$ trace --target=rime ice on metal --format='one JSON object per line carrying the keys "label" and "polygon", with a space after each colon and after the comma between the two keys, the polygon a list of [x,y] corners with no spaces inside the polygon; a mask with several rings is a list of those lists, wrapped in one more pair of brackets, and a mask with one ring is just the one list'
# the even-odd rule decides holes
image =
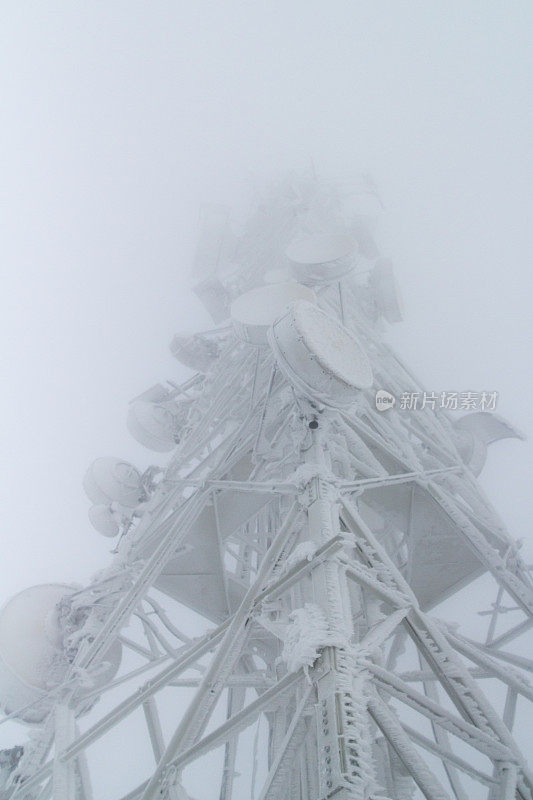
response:
{"label": "rime ice on metal", "polygon": [[[143,472],[118,458],[99,458],[88,470],[83,486],[92,504],[89,517],[100,534],[117,538],[116,556],[87,587],[35,587],[11,601],[0,614],[0,697],[6,715],[34,725],[26,744],[0,754],[3,799],[89,800],[99,764],[91,760],[91,747],[143,708],[146,747],[156,764],[140,784],[130,785],[128,768],[117,800],[185,800],[199,789],[189,785],[187,766],[222,747],[220,770],[209,767],[210,796],[225,800],[409,800],[422,796],[432,800],[532,800],[532,779],[512,733],[518,697],[533,700],[531,659],[508,651],[505,645],[532,627],[533,585],[517,547],[476,483],[492,441],[517,434],[507,422],[485,411],[456,418],[440,407],[376,409],[376,390],[396,396],[424,391],[384,340],[385,324],[399,322],[402,308],[390,261],[379,252],[374,230],[380,207],[371,184],[339,188],[295,177],[261,200],[240,235],[232,234],[227,211],[213,206],[204,211],[195,266],[196,292],[214,317],[211,330],[176,333],[171,354],[196,373],[181,385],[159,383],[131,401],[127,423],[134,438],[155,453],[155,464]],[[434,607],[483,574],[492,576],[494,595],[485,640],[473,641],[432,613]],[[208,631],[192,639],[180,630],[180,603],[208,620]],[[507,693],[503,716],[493,707],[481,684],[492,677]],[[269,730],[266,738],[256,735],[253,755],[245,731],[259,722]],[[163,732],[161,694],[172,711],[173,730]],[[31,648],[21,649],[16,630],[33,630]],[[253,774],[239,776],[238,763],[244,751]],[[178,687],[190,689],[189,701],[171,693]],[[106,694],[105,712],[97,701]]]}

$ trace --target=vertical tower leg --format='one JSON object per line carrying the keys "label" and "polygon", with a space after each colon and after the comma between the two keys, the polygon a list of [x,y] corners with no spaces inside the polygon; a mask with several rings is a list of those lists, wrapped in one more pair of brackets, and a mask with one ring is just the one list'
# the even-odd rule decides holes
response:
{"label": "vertical tower leg", "polygon": [[[325,613],[331,645],[324,647],[315,675],[318,696],[317,717],[317,733],[320,798],[335,796],[339,800],[367,800],[376,785],[372,760],[372,742],[365,686],[366,680],[364,670],[358,667],[353,652],[351,640],[354,634],[352,613],[344,569],[334,555],[315,568],[312,578],[314,601]],[[312,431],[313,444],[305,459],[317,468],[319,475],[313,479],[309,487],[311,501],[308,508],[309,533],[314,545],[321,546],[340,532],[339,515],[335,489],[319,473],[328,468],[324,439],[320,431]]]}

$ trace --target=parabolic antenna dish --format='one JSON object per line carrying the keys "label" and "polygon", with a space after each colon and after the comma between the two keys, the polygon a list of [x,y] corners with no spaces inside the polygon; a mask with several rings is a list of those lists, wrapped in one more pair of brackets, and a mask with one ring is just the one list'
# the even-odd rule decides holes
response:
{"label": "parabolic antenna dish", "polygon": [[403,321],[403,304],[397,283],[394,274],[392,262],[388,259],[382,258],[377,261],[371,274],[371,283],[374,289],[378,309],[388,322],[394,324]]}
{"label": "parabolic antenna dish", "polygon": [[297,301],[274,324],[269,335],[270,342],[281,370],[300,392],[311,399],[317,399],[326,405],[340,407],[352,404],[358,391],[369,388],[373,382],[372,368],[364,349],[350,331],[315,305],[305,301]]}
{"label": "parabolic antenna dish", "polygon": [[119,532],[119,525],[109,506],[104,504],[98,504],[90,507],[88,513],[89,519],[94,528],[103,536],[111,538],[115,537]]}
{"label": "parabolic antenna dish", "polygon": [[284,313],[290,304],[297,300],[305,300],[311,303],[316,303],[316,296],[313,290],[293,281],[276,283],[252,289],[234,300],[231,307],[231,315],[236,334],[243,340],[249,343],[257,345],[266,345],[268,331],[273,322]]}
{"label": "parabolic antenna dish", "polygon": [[88,469],[83,481],[83,487],[89,499],[95,504],[108,504],[114,501],[124,506],[133,508],[138,504],[141,491],[141,476],[139,472],[134,466],[123,460],[111,457],[102,457],[95,460]]}
{"label": "parabolic antenna dish", "polygon": [[483,412],[476,412],[467,414],[459,418],[455,423],[456,429],[467,431],[487,444],[506,438],[512,438],[525,439],[524,435],[499,415],[485,411]]}
{"label": "parabolic antenna dish", "polygon": [[523,439],[524,435],[498,415],[487,412],[474,412],[463,416],[454,422],[454,426],[456,434],[456,445],[462,459],[468,466],[474,475],[478,476],[481,472],[486,460],[488,445],[496,441],[507,438],[514,438]]}
{"label": "parabolic antenna dish", "polygon": [[[28,723],[40,723],[56,702],[55,696],[46,696],[47,692],[60,684],[64,679],[70,665],[62,646],[62,633],[58,622],[57,607],[60,600],[73,592],[73,586],[58,584],[46,584],[29,588],[17,594],[6,603],[0,612],[0,705],[6,713],[15,712],[18,719]],[[120,644],[111,645],[105,659],[109,666],[99,674],[97,683],[101,684],[111,679],[118,669],[121,653]]]}
{"label": "parabolic antenna dish", "polygon": [[166,404],[149,402],[142,400],[135,400],[130,404],[127,419],[127,426],[129,431],[138,442],[149,449],[158,452],[168,452],[174,449],[179,439],[179,426],[176,417]]}
{"label": "parabolic antenna dish", "polygon": [[339,233],[314,235],[299,239],[291,243],[286,250],[286,255],[290,262],[292,270],[296,278],[304,283],[317,284],[338,279],[352,270],[356,262],[357,243],[354,237],[347,233]]}
{"label": "parabolic antenna dish", "polygon": [[181,363],[185,366],[202,373],[207,372],[217,359],[219,351],[217,343],[199,335],[187,333],[177,333],[173,338],[170,344],[170,349],[173,356]]}

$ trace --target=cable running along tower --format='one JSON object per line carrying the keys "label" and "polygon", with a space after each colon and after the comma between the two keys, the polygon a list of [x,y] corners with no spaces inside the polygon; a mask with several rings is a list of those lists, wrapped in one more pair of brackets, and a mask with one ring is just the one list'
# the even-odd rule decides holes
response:
{"label": "cable running along tower", "polygon": [[[533,700],[532,661],[509,643],[528,632],[533,620],[533,584],[516,546],[476,482],[491,441],[518,434],[492,412],[473,412],[458,416],[438,408],[402,409],[386,400],[423,389],[384,340],[386,325],[402,318],[390,262],[379,253],[373,226],[378,202],[371,184],[338,188],[296,177],[260,201],[240,236],[233,236],[224,208],[205,208],[194,268],[196,291],[214,319],[211,330],[174,336],[172,354],[195,374],[183,383],[156,384],[130,403],[127,423],[134,437],[158,456],[144,473],[118,458],[98,458],[84,477],[92,524],[104,535],[118,538],[113,561],[84,588],[61,585],[32,587],[9,601],[0,614],[0,699],[9,725],[28,724],[27,741],[0,753],[0,797],[6,800],[395,800],[533,800],[533,780],[513,734],[517,706]],[[468,585],[482,575],[490,606],[486,636],[473,640],[441,616],[440,603],[462,591],[469,614]],[[184,614],[198,621],[195,636],[180,630]],[[376,390],[384,390],[384,404],[376,408]]]}

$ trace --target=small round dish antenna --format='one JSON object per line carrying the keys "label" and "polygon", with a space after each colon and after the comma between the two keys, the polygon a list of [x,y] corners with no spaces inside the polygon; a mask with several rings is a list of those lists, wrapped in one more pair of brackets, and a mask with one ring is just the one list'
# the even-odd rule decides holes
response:
{"label": "small round dish antenna", "polygon": [[273,322],[283,313],[291,303],[297,300],[305,300],[311,303],[316,303],[316,296],[313,290],[293,281],[279,283],[275,283],[255,288],[235,299],[231,306],[231,315],[235,331],[239,338],[251,344],[258,345],[266,345],[268,331]]}
{"label": "small round dish antenna", "polygon": [[342,407],[352,404],[358,391],[369,388],[374,381],[370,362],[362,346],[350,331],[315,305],[304,301],[297,301],[273,325],[269,335],[270,342],[281,370],[293,385],[305,396],[333,407]]}
{"label": "small round dish antenna", "polygon": [[181,363],[185,366],[201,373],[207,372],[215,362],[219,354],[219,348],[216,342],[200,335],[187,333],[177,333],[173,338],[170,344],[170,349],[173,356]]}
{"label": "small round dish antenna", "polygon": [[138,470],[127,462],[120,459],[109,457],[102,457],[95,460],[88,469],[83,481],[83,487],[89,499],[95,504],[108,504],[114,501],[124,506],[133,508],[137,506],[141,493],[141,476]]}
{"label": "small round dish antenna", "polygon": [[89,520],[97,532],[106,537],[111,538],[115,537],[119,532],[119,525],[115,516],[108,505],[102,504],[98,504],[90,507],[88,512]]}
{"label": "small round dish antenna", "polygon": [[392,263],[389,259],[382,258],[376,262],[370,277],[370,282],[374,291],[375,296],[378,309],[384,318],[391,324],[400,323],[403,319],[403,304],[397,283],[394,274]]}
{"label": "small round dish antenna", "polygon": [[152,402],[141,400],[135,400],[130,404],[127,419],[127,427],[132,436],[141,444],[151,450],[158,452],[168,452],[174,449],[179,439],[178,431],[179,427],[176,417],[166,404]]}
{"label": "small round dish antenna", "polygon": [[[65,677],[70,664],[62,645],[63,634],[58,617],[58,603],[74,591],[74,587],[61,584],[45,584],[28,588],[12,597],[0,611],[0,707],[7,713],[14,713],[18,720],[32,724],[41,722],[57,701],[54,695],[47,694],[51,689],[61,684]],[[97,678],[97,684],[102,685],[114,676],[120,663],[121,648],[119,643],[113,643],[104,657],[108,665]]]}
{"label": "small round dish antenna", "polygon": [[331,234],[321,234],[298,239],[290,244],[285,252],[291,264],[291,269],[296,278],[303,283],[313,285],[337,280],[345,275],[353,269],[356,262],[357,244],[355,238],[346,232]]}

